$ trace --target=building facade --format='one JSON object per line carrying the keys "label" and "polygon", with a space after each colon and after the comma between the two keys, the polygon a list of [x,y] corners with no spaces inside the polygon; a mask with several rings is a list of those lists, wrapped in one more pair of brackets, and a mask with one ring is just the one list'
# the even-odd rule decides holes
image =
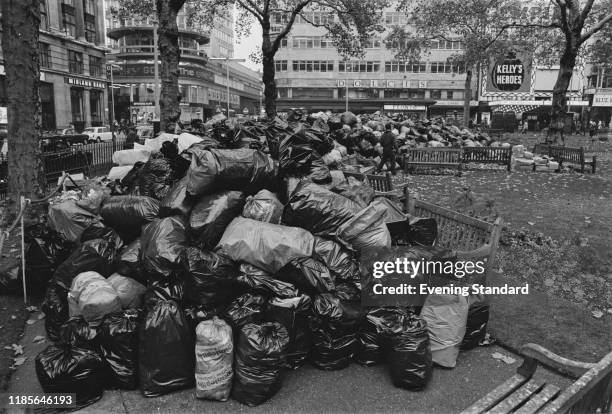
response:
{"label": "building facade", "polygon": [[[189,26],[187,16],[182,11],[177,18],[179,30],[179,45],[181,49],[179,87],[181,95],[181,121],[186,124],[196,119],[205,120],[219,111],[224,112],[227,105],[227,80],[225,62],[208,60],[208,57],[233,57],[234,32],[232,16],[215,18],[215,28],[208,33],[204,33]],[[108,42],[111,52],[107,57],[120,67],[113,72],[115,87],[115,112],[117,120],[128,119],[135,123],[143,123],[155,119],[154,34],[154,23],[152,19],[117,19],[107,12],[106,18]],[[230,111],[238,113],[246,107],[253,114],[258,108],[261,75],[236,63],[230,62],[229,86]],[[116,2],[107,0],[106,4],[107,10]]]}
{"label": "building facade", "polygon": [[[420,62],[397,61],[394,50],[386,47],[384,40],[392,27],[399,25],[408,26],[406,14],[389,9],[383,13],[383,23],[387,30],[369,41],[365,48],[365,57],[361,60],[343,60],[327,37],[325,28],[313,27],[308,21],[320,22],[335,18],[333,14],[317,11],[306,12],[306,18],[298,17],[289,35],[284,39],[276,57],[276,79],[278,90],[278,110],[282,111],[294,107],[304,107],[314,110],[344,110],[348,104],[348,109],[356,113],[377,111],[401,112],[421,117],[430,116],[442,116],[450,118],[462,118],[463,112],[465,74],[446,60],[464,46],[458,41],[435,41],[429,53],[424,53]],[[286,19],[286,15],[278,14],[273,17],[273,30],[279,31]],[[478,101],[471,101],[471,107],[476,110]]]}
{"label": "building facade", "polygon": [[[106,76],[104,68],[105,58],[104,10],[101,2],[94,0],[40,0],[41,18],[39,41],[41,74],[39,88],[42,105],[42,130],[48,130],[67,127],[72,124],[78,131],[85,127],[108,124],[107,100],[108,92]],[[0,123],[6,123],[6,97],[4,62],[6,56],[2,55],[0,65]]]}

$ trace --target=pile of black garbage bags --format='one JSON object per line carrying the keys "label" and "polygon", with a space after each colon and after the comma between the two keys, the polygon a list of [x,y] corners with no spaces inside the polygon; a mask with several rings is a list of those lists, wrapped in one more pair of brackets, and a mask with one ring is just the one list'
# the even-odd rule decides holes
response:
{"label": "pile of black garbage bags", "polygon": [[[47,225],[28,229],[32,266],[39,265],[38,283],[46,287],[42,306],[48,338],[54,342],[36,357],[36,373],[45,392],[75,393],[80,407],[98,400],[105,389],[140,389],[144,396],[152,397],[195,386],[196,397],[224,401],[230,398],[251,406],[266,402],[280,390],[284,373],[309,363],[325,371],[345,368],[353,361],[366,366],[387,363],[394,385],[411,390],[423,389],[429,383],[437,350],[476,346],[484,334],[489,312],[485,302],[439,298],[431,306],[363,308],[361,304],[360,254],[368,249],[387,248],[396,243],[386,224],[406,219],[412,223],[412,241],[421,250],[436,243],[436,221],[407,218],[395,201],[377,197],[366,183],[345,180],[339,171],[331,171],[320,159],[334,147],[327,133],[307,124],[289,126],[278,121],[263,132],[283,138],[258,148],[227,148],[240,140],[217,133],[179,153],[170,141],[147,161],[137,164],[120,182],[97,182],[77,193],[58,197],[50,203]],[[445,325],[442,309],[448,308],[456,327]],[[440,328],[433,333],[427,329],[430,320],[438,320]]]}

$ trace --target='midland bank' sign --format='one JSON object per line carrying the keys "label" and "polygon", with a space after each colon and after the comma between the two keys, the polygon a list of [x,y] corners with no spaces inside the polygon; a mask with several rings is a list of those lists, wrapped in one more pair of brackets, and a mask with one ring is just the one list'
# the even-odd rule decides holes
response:
{"label": "'midland bank' sign", "polygon": [[498,61],[491,61],[489,75],[487,81],[487,92],[529,92],[531,80],[531,59],[521,59],[513,57],[509,57]]}

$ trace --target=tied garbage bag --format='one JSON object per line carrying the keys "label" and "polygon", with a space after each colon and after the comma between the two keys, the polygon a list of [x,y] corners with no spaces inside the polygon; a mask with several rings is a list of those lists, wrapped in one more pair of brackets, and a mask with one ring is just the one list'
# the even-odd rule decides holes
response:
{"label": "tied garbage bag", "polygon": [[74,303],[77,309],[73,309],[70,305],[70,316],[78,315],[82,315],[87,322],[94,324],[98,324],[105,315],[115,312],[121,311],[121,303],[115,290],[104,277],[95,272],[85,272],[78,275],[73,281],[68,297],[69,304]]}
{"label": "tied garbage bag", "polygon": [[404,320],[409,316],[407,308],[392,306],[374,308],[369,310],[360,326],[358,333],[358,349],[355,360],[362,365],[368,366],[383,362],[385,358],[385,347],[388,343],[390,336],[402,333]]}
{"label": "tied garbage bag", "polygon": [[334,277],[341,280],[360,280],[361,274],[360,275],[359,263],[355,257],[355,253],[345,248],[335,241],[315,236],[314,250],[313,257],[326,264]]}
{"label": "tied garbage bag", "polygon": [[464,337],[466,330],[466,325],[468,314],[468,302],[466,297],[459,295],[446,295],[430,294],[425,301],[421,313],[421,317],[426,321],[426,325],[429,333],[431,348],[433,362],[441,366],[454,369],[459,351],[459,347]]}
{"label": "tied garbage bag", "polygon": [[275,224],[280,224],[284,207],[275,194],[267,190],[261,190],[256,194],[247,198],[242,214],[243,217],[264,222]]}
{"label": "tied garbage bag", "polygon": [[161,200],[159,210],[159,216],[164,217],[176,215],[188,216],[193,206],[194,200],[188,196],[186,191],[188,179],[185,177],[173,185],[166,196]]}
{"label": "tied garbage bag", "polygon": [[466,327],[466,331],[460,347],[463,350],[468,350],[477,347],[481,341],[485,339],[489,315],[489,306],[484,295],[469,295],[468,300],[469,306]]}
{"label": "tied garbage bag", "polygon": [[286,328],[277,322],[269,322],[260,324],[247,324],[241,329],[236,355],[235,380],[232,392],[232,397],[241,403],[251,406],[257,406],[272,398],[281,387],[282,372],[286,357],[286,352],[289,342],[289,335]]}
{"label": "tied garbage bag", "polygon": [[411,245],[429,246],[433,246],[437,238],[437,221],[433,218],[424,218],[409,216],[408,241]]}
{"label": "tied garbage bag", "polygon": [[249,292],[269,296],[283,298],[290,298],[298,295],[298,290],[290,283],[284,282],[273,277],[268,273],[248,264],[241,264],[240,268],[240,272],[236,280],[239,287]]}
{"label": "tied garbage bag", "polygon": [[359,205],[347,198],[332,192],[316,184],[303,180],[298,185],[290,196],[289,201],[285,208],[282,221],[288,225],[300,226],[316,235],[323,236],[333,236],[340,226],[348,221],[361,211]]}
{"label": "tied garbage bag", "polygon": [[215,249],[222,251],[236,262],[244,262],[274,274],[293,259],[306,258],[312,255],[314,240],[313,236],[307,231],[300,228],[277,225],[239,217],[230,223]]}
{"label": "tied garbage bag", "polygon": [[374,198],[375,192],[373,188],[365,181],[360,181],[353,177],[349,177],[346,183],[338,184],[331,188],[332,192],[339,194],[353,201],[362,208],[367,207]]}
{"label": "tied garbage bag", "polygon": [[82,316],[70,317],[61,327],[59,342],[67,344],[73,347],[91,350],[97,353],[99,352],[99,341],[97,328],[91,326]]}
{"label": "tied garbage bag", "polygon": [[338,237],[349,244],[358,251],[370,249],[381,249],[391,247],[391,237],[388,229],[384,221],[385,209],[378,205],[371,204],[342,225],[338,230]]}
{"label": "tied garbage bag", "polygon": [[194,380],[194,339],[186,318],[183,312],[174,300],[166,300],[155,297],[150,299],[146,305],[146,312],[144,320],[141,324],[139,334],[139,377],[140,389],[145,397],[154,397],[193,386]]}
{"label": "tied garbage bag", "polygon": [[169,191],[171,186],[175,180],[174,174],[170,160],[163,158],[154,158],[153,157],[143,165],[141,170],[138,173],[138,177],[136,181],[137,189],[136,193],[142,196],[147,196],[159,200],[163,198]]}
{"label": "tied garbage bag", "polygon": [[185,282],[186,291],[185,298],[196,304],[212,307],[226,303],[235,296],[233,291],[234,283],[234,279],[237,274],[237,267],[229,258],[224,255],[213,252],[198,249],[194,247],[188,247],[183,253],[182,261],[185,270],[183,278]]}
{"label": "tied garbage bag", "polygon": [[333,291],[335,286],[334,281],[330,272],[326,265],[321,261],[308,257],[309,258],[295,259],[281,269],[274,277],[292,284],[302,291],[310,294],[325,293]]}
{"label": "tied garbage bag", "polygon": [[76,394],[76,407],[82,408],[93,403],[101,398],[104,390],[105,378],[104,362],[98,354],[90,350],[71,346],[67,344],[58,344],[49,346],[37,355],[35,361],[36,373],[40,384],[45,393]]}
{"label": "tied garbage bag", "polygon": [[226,228],[233,219],[241,214],[245,201],[245,196],[242,192],[236,191],[225,191],[215,194],[203,196],[195,205],[191,211],[189,219],[189,225],[191,238],[197,242],[201,248],[210,250],[214,248],[221,238]]}
{"label": "tied garbage bag", "polygon": [[424,388],[431,379],[433,368],[429,337],[427,330],[427,325],[424,319],[413,314],[403,319],[401,326],[402,328],[401,332],[390,335],[389,342],[389,352],[387,358],[393,383],[397,387],[412,390],[419,390]]}
{"label": "tied garbage bag", "polygon": [[138,330],[139,326],[138,322],[139,314],[137,309],[131,309],[126,311],[107,315],[102,322],[100,328],[99,339],[101,354],[106,364],[109,375],[110,385],[121,389],[133,390],[137,388],[138,380]]}
{"label": "tied garbage bag", "polygon": [[196,335],[195,353],[196,363],[195,370],[196,394],[197,398],[221,401],[226,401],[229,397],[232,389],[233,371],[233,337],[231,327],[224,321],[215,316],[213,319],[200,322],[195,329]]}
{"label": "tied garbage bag", "polygon": [[311,342],[310,333],[308,329],[308,320],[312,303],[310,297],[303,295],[290,298],[272,298],[268,304],[265,314],[265,320],[279,322],[286,328],[289,334],[289,344],[287,348],[287,366],[291,369],[296,369],[302,366],[305,362],[311,347]]}
{"label": "tied garbage bag", "polygon": [[67,200],[57,204],[50,204],[48,212],[48,221],[50,228],[54,230],[58,233],[66,240],[73,242],[78,242],[82,232],[94,222],[99,220],[99,216],[96,215],[83,208],[78,206],[76,200]]}
{"label": "tied garbage bag", "polygon": [[60,339],[61,328],[62,324],[68,320],[69,316],[69,308],[67,298],[68,290],[56,283],[50,282],[47,287],[44,299],[41,305],[41,309],[45,315],[45,327],[49,340],[56,341]]}
{"label": "tied garbage bag", "polygon": [[151,154],[151,150],[146,148],[140,148],[138,149],[130,149],[115,151],[112,155],[112,162],[120,166],[124,166],[133,165],[137,162],[147,162]]}
{"label": "tied garbage bag", "polygon": [[357,347],[356,332],[361,320],[360,304],[358,300],[343,300],[332,294],[327,293],[315,296],[312,309],[313,314],[309,319],[309,327],[312,334],[313,346],[310,357],[313,364],[320,369],[329,370],[339,370],[347,367]]}
{"label": "tied garbage bag", "polygon": [[54,281],[67,289],[72,285],[73,280],[78,274],[89,271],[94,271],[106,277],[112,274],[116,255],[114,244],[102,239],[95,239],[84,242],[76,248],[70,256],[56,270],[53,277]]}
{"label": "tied garbage bag", "polygon": [[247,293],[235,299],[227,308],[223,313],[223,317],[228,321],[234,330],[236,335],[244,325],[251,323],[258,323],[262,321],[267,301],[265,297],[261,295],[255,295]]}
{"label": "tied garbage bag", "polygon": [[185,225],[185,220],[176,216],[155,220],[144,228],[141,240],[140,262],[149,281],[166,282],[180,270],[180,257],[183,251],[186,247]]}
{"label": "tied garbage bag", "polygon": [[130,277],[142,283],[146,282],[143,277],[143,270],[139,258],[141,247],[141,239],[138,238],[124,248],[120,253],[119,259],[116,270],[119,274]]}
{"label": "tied garbage bag", "polygon": [[237,190],[252,194],[266,187],[275,176],[274,162],[269,156],[260,151],[245,148],[229,150],[215,149],[201,152],[191,158],[191,164],[187,173],[188,181],[187,192],[193,196],[209,193],[215,189]]}
{"label": "tied garbage bag", "polygon": [[106,280],[113,288],[116,292],[123,309],[135,308],[139,308],[141,304],[143,295],[146,291],[146,287],[137,281],[131,278],[123,276],[117,273],[115,273]]}
{"label": "tied garbage bag", "polygon": [[332,183],[332,177],[329,169],[321,157],[315,157],[312,161],[310,167],[309,179],[318,184]]}
{"label": "tied garbage bag", "polygon": [[143,225],[152,221],[159,215],[159,201],[151,197],[143,196],[126,195],[124,196],[113,196],[106,200],[102,205],[100,214],[104,220],[105,224],[111,227],[120,233],[126,241],[131,241],[139,236]]}

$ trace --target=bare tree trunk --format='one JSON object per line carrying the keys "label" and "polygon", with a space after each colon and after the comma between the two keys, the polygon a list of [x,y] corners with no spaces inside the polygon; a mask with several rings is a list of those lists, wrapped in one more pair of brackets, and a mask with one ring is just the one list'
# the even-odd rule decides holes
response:
{"label": "bare tree trunk", "polygon": [[263,72],[262,79],[264,86],[264,104],[267,116],[270,120],[276,116],[276,108],[277,92],[275,80],[275,64],[274,59],[275,51],[271,43],[269,27],[264,24],[262,28],[262,37]]}
{"label": "bare tree trunk", "polygon": [[157,0],[157,13],[159,22],[158,29],[158,45],[161,64],[160,118],[160,129],[163,133],[169,125],[178,121],[180,114],[179,88],[178,81],[180,72],[179,70],[180,50],[178,42],[178,34],[177,15],[186,0],[173,1],[171,0]]}
{"label": "bare tree trunk", "polygon": [[8,124],[8,198],[10,202],[9,215],[19,211],[18,201],[21,194],[27,198],[37,198],[43,193],[45,182],[39,139],[41,108],[38,90],[40,74],[38,46],[40,17],[40,0],[3,0],[2,5],[2,44],[6,77]]}
{"label": "bare tree trunk", "polygon": [[473,72],[472,68],[466,68],[466,77],[464,87],[464,94],[463,117],[463,126],[467,128],[469,126],[470,114],[470,104],[472,96],[472,90],[471,86],[472,82],[472,76]]}
{"label": "bare tree trunk", "polygon": [[570,84],[576,62],[578,51],[577,40],[571,35],[567,35],[565,49],[560,60],[560,66],[557,79],[553,89],[551,116],[548,136],[552,135],[555,143],[560,136],[563,137],[563,133],[564,123],[567,105],[567,98],[566,94]]}

